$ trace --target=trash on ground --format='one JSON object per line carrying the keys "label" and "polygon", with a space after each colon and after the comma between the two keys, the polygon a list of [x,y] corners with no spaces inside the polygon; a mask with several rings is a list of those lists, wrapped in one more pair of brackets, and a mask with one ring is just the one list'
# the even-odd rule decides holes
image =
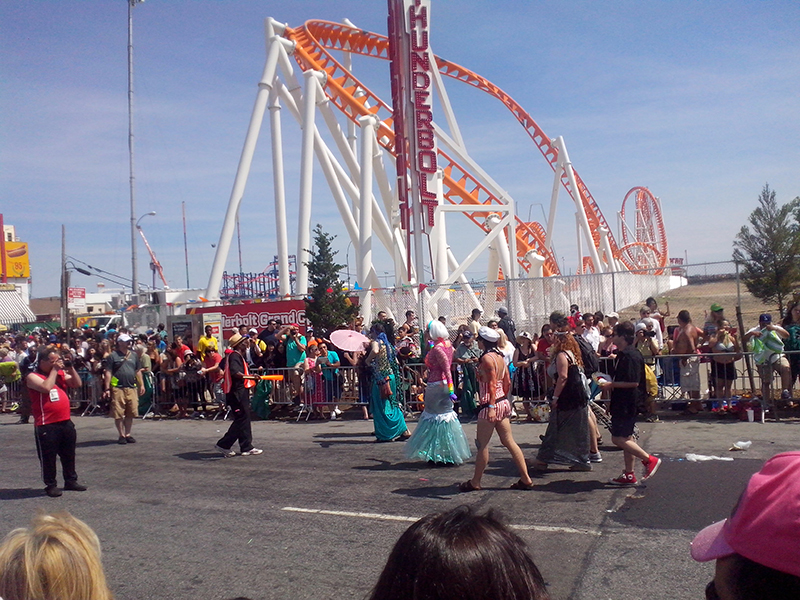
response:
{"label": "trash on ground", "polygon": [[701,462],[713,460],[728,461],[733,461],[734,459],[730,457],[722,457],[714,455],[703,455],[690,453],[686,453],[686,460],[693,462]]}
{"label": "trash on ground", "polygon": [[737,441],[728,451],[743,451],[747,450],[751,447],[752,443],[751,441]]}

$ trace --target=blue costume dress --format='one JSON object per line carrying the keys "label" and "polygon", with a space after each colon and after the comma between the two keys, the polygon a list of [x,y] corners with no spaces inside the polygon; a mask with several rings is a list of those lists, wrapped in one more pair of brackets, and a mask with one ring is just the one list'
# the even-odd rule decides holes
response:
{"label": "blue costume dress", "polygon": [[[472,455],[469,444],[453,406],[453,402],[450,396],[449,384],[451,380],[450,367],[453,352],[451,348],[437,345],[426,354],[425,362],[429,370],[429,381],[425,391],[424,402],[424,410],[406,448],[406,456],[438,463],[461,464]],[[446,378],[438,381],[430,381],[440,377]]]}
{"label": "blue costume dress", "polygon": [[[399,437],[408,430],[397,397],[396,372],[396,361],[383,334],[377,341],[380,350],[372,361],[373,372],[370,403],[376,437],[378,441],[391,441]],[[387,379],[391,388],[391,396],[387,398],[382,398],[380,387]]]}

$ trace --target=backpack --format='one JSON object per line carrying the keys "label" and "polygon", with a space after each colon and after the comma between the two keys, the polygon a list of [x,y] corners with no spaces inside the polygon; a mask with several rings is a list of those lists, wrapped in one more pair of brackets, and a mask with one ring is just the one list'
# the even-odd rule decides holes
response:
{"label": "backpack", "polygon": [[592,374],[600,370],[599,359],[597,354],[586,340],[580,336],[576,335],[575,338],[580,348],[584,372],[587,377],[591,377]]}
{"label": "backpack", "polygon": [[658,395],[658,384],[654,369],[645,363],[645,382],[646,392],[647,396],[654,398]]}

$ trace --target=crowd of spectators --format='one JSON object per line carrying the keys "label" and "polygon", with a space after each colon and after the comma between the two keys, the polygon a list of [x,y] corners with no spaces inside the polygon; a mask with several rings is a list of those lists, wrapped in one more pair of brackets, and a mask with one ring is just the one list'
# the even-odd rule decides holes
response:
{"label": "crowd of spectators", "polygon": [[[743,353],[751,350],[762,399],[775,399],[791,407],[794,385],[800,376],[800,304],[791,301],[780,323],[765,312],[756,326],[742,333],[727,319],[723,306],[713,303],[699,328],[687,310],[680,310],[672,323],[669,303],[662,312],[654,298],[648,298],[635,321],[635,346],[645,358],[648,377],[671,392],[671,398],[687,400],[686,410],[693,413],[713,405],[702,398],[718,401],[713,406],[725,411],[745,388]],[[86,328],[70,332],[37,330],[27,334],[5,334],[0,337],[0,381],[13,382],[34,366],[37,347],[52,345],[78,370],[83,380],[81,400],[105,410],[108,406],[106,375],[113,366],[109,361],[120,336],[131,336],[131,351],[138,358],[144,390],[139,395],[139,412],[145,414],[155,402],[156,413],[181,418],[205,418],[211,410],[221,410],[222,351],[210,330],[196,340],[178,335],[170,338],[163,323],[140,334],[122,327],[105,331]],[[367,348],[345,352],[333,345],[325,331],[318,336],[296,324],[284,324],[273,318],[263,330],[242,327],[236,332],[249,339],[245,357],[252,372],[284,374],[283,384],[263,383],[254,389],[254,414],[266,419],[272,405],[310,411],[310,418],[341,418],[339,403],[358,405],[361,417],[369,418],[370,367],[366,364]],[[498,344],[511,378],[515,409],[522,408],[528,420],[546,419],[546,394],[553,384],[548,372],[554,330],[547,323],[537,332],[519,331],[504,306],[487,318],[476,308],[465,322],[455,327],[438,317],[448,328],[454,350],[453,377],[458,398],[457,411],[464,417],[474,417],[476,387],[475,370],[480,354],[475,336],[482,324],[501,333]],[[397,359],[399,395],[405,411],[420,410],[426,378],[424,361],[427,345],[414,310],[407,310],[400,325],[382,310],[374,321],[382,324]],[[612,371],[616,354],[612,329],[619,321],[619,314],[587,310],[571,305],[568,316],[569,327],[579,343],[587,373]],[[14,397],[9,386],[0,388],[0,411],[17,410],[23,423],[29,420],[24,398]],[[657,420],[652,394],[643,400],[642,413],[651,420]],[[360,316],[348,325],[353,330],[368,335],[369,327]],[[706,365],[707,377],[701,382],[701,365]]]}

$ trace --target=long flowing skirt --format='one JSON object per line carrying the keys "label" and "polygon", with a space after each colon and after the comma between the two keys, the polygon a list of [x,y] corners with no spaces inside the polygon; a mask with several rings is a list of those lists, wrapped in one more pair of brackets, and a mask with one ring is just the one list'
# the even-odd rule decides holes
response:
{"label": "long flowing skirt", "polygon": [[588,410],[586,406],[568,410],[554,409],[551,413],[547,429],[537,456],[538,460],[548,464],[589,465],[589,433]]}
{"label": "long flowing skirt", "polygon": [[427,460],[442,463],[460,464],[472,456],[468,441],[452,405],[447,386],[440,384],[429,384],[425,392],[425,409],[421,415],[416,428],[406,446],[406,458]]}
{"label": "long flowing skirt", "polygon": [[380,441],[390,441],[398,437],[408,430],[401,410],[395,400],[397,392],[396,387],[396,382],[394,376],[390,375],[390,383],[392,391],[392,396],[385,399],[381,397],[380,389],[377,382],[372,382],[371,399],[371,409],[375,431],[376,438]]}

